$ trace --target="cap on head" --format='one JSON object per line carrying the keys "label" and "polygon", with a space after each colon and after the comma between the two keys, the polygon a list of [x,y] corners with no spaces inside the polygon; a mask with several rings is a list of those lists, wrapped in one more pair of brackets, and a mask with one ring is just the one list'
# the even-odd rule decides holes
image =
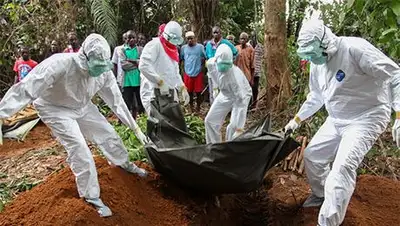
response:
{"label": "cap on head", "polygon": [[240,34],[240,39],[244,38],[247,39],[249,38],[247,37],[249,37],[247,33],[243,32]]}
{"label": "cap on head", "polygon": [[104,37],[98,34],[93,33],[88,36],[82,44],[81,52],[82,51],[89,58],[94,58],[100,60],[109,60],[111,56],[111,52],[108,43]]}
{"label": "cap on head", "polygon": [[187,31],[189,32],[186,32],[185,37],[187,38],[191,37],[195,37],[195,33],[191,31]]}

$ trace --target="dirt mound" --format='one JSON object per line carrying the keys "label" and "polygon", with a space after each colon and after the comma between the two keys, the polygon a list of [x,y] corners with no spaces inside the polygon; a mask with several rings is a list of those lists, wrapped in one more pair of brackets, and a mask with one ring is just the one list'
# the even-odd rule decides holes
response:
{"label": "dirt mound", "polygon": [[[353,195],[347,211],[343,226],[365,226],[363,225],[373,226],[398,225],[400,221],[400,189],[400,182],[391,180],[386,178],[368,175],[363,175],[358,177],[355,191]],[[269,225],[274,225],[278,226],[282,225],[305,226],[317,225],[317,221],[319,208],[302,208],[301,205],[305,200],[310,192],[309,186],[304,178],[277,170],[270,173],[267,179],[270,183],[271,188],[268,190],[268,194]]]}
{"label": "dirt mound", "polygon": [[112,167],[107,164],[105,160],[97,159],[96,161],[101,189],[101,196],[103,201],[110,207],[115,216],[108,218],[100,218],[93,207],[86,204],[83,200],[78,198],[74,178],[69,168],[64,169],[58,173],[51,176],[42,184],[23,194],[16,198],[13,203],[6,207],[5,211],[0,216],[0,225],[113,225],[187,225],[186,210],[174,201],[164,197],[159,193],[157,187],[151,181],[155,179],[154,174],[145,180],[139,178],[135,175],[129,174],[117,167]]}
{"label": "dirt mound", "polygon": [[377,225],[381,226],[386,225],[400,225],[400,183],[386,178],[367,175],[365,175],[358,178],[356,189],[348,209],[344,225],[371,225],[369,226]]}
{"label": "dirt mound", "polygon": [[[277,226],[284,225],[303,226],[316,225],[318,212],[318,208],[302,209],[301,205],[310,192],[305,178],[274,168],[267,177],[265,186],[258,191],[250,194],[226,195],[218,196],[218,200],[213,196],[191,193],[176,186],[150,170],[150,176],[146,179],[139,178],[135,175],[129,174],[118,168],[109,166],[104,159],[97,158],[96,162],[100,182],[102,199],[112,210],[114,214],[111,218],[100,218],[94,208],[79,198],[76,190],[74,178],[68,167],[52,175],[44,182],[31,190],[20,195],[0,214],[0,225],[145,225],[204,225],[211,226],[227,225],[231,226],[248,225],[272,225]],[[393,181],[385,178],[372,176],[360,176],[344,222],[343,226],[370,225],[397,225],[400,220],[400,193],[400,182]]]}

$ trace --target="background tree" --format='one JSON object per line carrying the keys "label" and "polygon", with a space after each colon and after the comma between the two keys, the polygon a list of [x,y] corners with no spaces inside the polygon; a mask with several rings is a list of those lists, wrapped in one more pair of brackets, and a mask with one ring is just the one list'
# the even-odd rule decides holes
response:
{"label": "background tree", "polygon": [[265,42],[265,65],[267,77],[267,84],[266,88],[267,92],[266,104],[268,109],[273,110],[277,110],[284,109],[291,92],[290,77],[290,73],[288,65],[288,56],[286,32],[286,21],[285,16],[286,4],[286,0],[266,0],[265,7],[265,33],[266,37]]}

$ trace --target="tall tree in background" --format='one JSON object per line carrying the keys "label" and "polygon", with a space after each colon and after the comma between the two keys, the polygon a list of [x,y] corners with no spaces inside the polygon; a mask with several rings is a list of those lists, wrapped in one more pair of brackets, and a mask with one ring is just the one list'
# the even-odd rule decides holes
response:
{"label": "tall tree in background", "polygon": [[265,32],[266,36],[265,43],[265,65],[267,77],[267,94],[266,103],[268,108],[272,110],[280,110],[285,108],[291,93],[290,77],[290,73],[288,65],[288,57],[286,29],[286,21],[285,16],[286,4],[286,0],[266,0],[265,5]]}
{"label": "tall tree in background", "polygon": [[203,41],[207,39],[210,35],[211,27],[215,24],[217,11],[218,10],[219,0],[188,0],[189,4],[189,7],[191,15],[191,28],[195,33],[199,41]]}

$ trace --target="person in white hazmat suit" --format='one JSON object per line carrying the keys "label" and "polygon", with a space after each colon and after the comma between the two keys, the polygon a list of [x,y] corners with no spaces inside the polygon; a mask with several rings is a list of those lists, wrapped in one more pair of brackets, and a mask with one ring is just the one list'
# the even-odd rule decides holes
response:
{"label": "person in white hazmat suit", "polygon": [[396,120],[392,130],[394,139],[399,147],[400,139],[400,85],[400,70],[398,65],[367,41],[361,38],[353,37],[338,37],[319,20],[311,20],[303,24],[297,42],[299,46],[297,52],[300,57],[311,61],[309,85],[310,91],[306,100],[295,117],[285,127],[286,131],[295,130],[301,122],[313,115],[324,105],[329,115],[325,122],[314,136],[305,151],[304,155],[305,169],[312,193],[304,203],[303,207],[314,207],[321,206],[317,223],[322,226],[338,226],[343,222],[350,199],[355,188],[356,178],[356,170],[366,154],[389,123],[391,114],[391,106],[396,112]]}
{"label": "person in white hazmat suit", "polygon": [[221,130],[225,117],[231,112],[230,124],[227,126],[226,137],[225,141],[230,141],[232,140],[243,132],[246,120],[248,104],[249,104],[252,94],[252,90],[244,74],[237,66],[233,65],[233,54],[229,46],[225,44],[222,44],[217,48],[215,56],[207,61],[207,68],[211,76],[212,82],[217,91],[218,92],[213,92],[214,97],[214,101],[205,119],[206,139],[206,143],[217,143],[222,142]]}
{"label": "person in white hazmat suit", "polygon": [[177,46],[183,42],[181,26],[176,21],[171,21],[167,23],[163,32],[159,37],[153,38],[153,40],[146,44],[142,52],[139,64],[139,69],[141,73],[141,87],[140,91],[141,99],[147,115],[150,115],[151,100],[154,98],[154,88],[160,89],[161,95],[169,95],[170,90],[174,90],[175,101],[179,101],[178,94],[186,106],[189,102],[190,98],[182,79],[182,77],[179,72],[179,55]]}
{"label": "person in white hazmat suit", "polygon": [[100,200],[100,189],[94,160],[85,139],[97,144],[109,162],[126,170],[131,173],[135,173],[142,177],[146,176],[147,172],[129,161],[127,151],[118,135],[91,100],[93,96],[97,93],[113,111],[123,123],[133,130],[142,143],[146,142],[147,137],[142,133],[125,104],[115,78],[111,70],[112,66],[110,59],[110,48],[107,42],[101,35],[92,34],[87,37],[78,53],[56,54],[45,60],[32,70],[26,79],[10,88],[0,103],[0,119],[10,117],[32,101],[42,121],[49,127],[55,136],[64,147],[68,154],[67,162],[75,176],[79,196],[84,198],[89,203],[95,206],[101,217],[112,216],[112,211]]}

